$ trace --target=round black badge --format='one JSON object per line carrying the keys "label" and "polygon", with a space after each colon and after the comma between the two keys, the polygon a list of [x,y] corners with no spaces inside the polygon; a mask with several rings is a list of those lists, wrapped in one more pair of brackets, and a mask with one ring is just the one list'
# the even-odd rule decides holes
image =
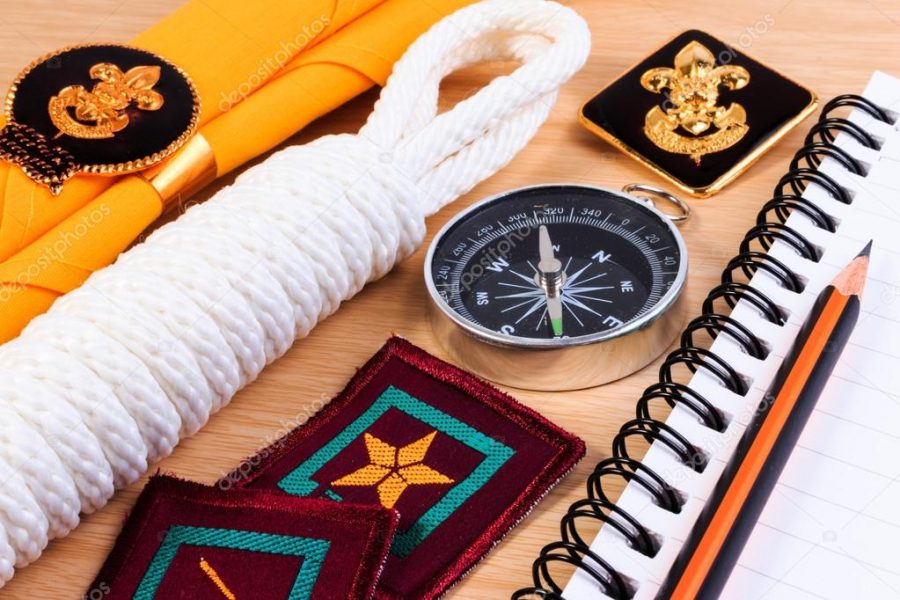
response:
{"label": "round black badge", "polygon": [[112,44],[90,44],[66,48],[38,59],[22,72],[11,87],[5,106],[7,125],[0,135],[0,158],[16,163],[33,179],[48,186],[57,194],[66,180],[77,172],[113,175],[141,170],[160,162],[181,147],[197,129],[200,107],[197,91],[186,73],[158,55],[136,48]]}

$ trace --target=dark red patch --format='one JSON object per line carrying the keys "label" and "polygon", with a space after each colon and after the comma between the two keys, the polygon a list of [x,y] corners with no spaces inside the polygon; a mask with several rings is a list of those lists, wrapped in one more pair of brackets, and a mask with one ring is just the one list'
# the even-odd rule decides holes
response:
{"label": "dark red patch", "polygon": [[221,487],[280,489],[293,494],[379,504],[378,486],[334,485],[337,480],[373,462],[363,434],[368,434],[398,449],[435,432],[421,463],[454,481],[408,486],[393,506],[401,515],[401,524],[376,595],[381,599],[436,598],[463,577],[585,454],[584,443],[487,383],[432,356],[400,338],[393,338],[361,369],[344,390],[315,417],[251,459],[219,483]]}
{"label": "dark red patch", "polygon": [[382,508],[302,498],[261,490],[223,490],[159,475],[148,482],[110,554],[90,589],[108,591],[103,598],[114,600],[153,598],[204,600],[226,600],[229,596],[218,587],[220,581],[236,599],[281,600],[305,585],[313,599],[371,599],[398,522],[396,513]]}

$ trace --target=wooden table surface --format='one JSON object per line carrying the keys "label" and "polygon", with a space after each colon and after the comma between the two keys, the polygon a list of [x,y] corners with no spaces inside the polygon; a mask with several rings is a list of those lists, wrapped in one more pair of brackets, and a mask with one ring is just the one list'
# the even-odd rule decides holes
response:
{"label": "wooden table surface", "polygon": [[[725,3],[720,1],[664,2],[660,0],[569,0],[591,25],[595,45],[586,68],[564,89],[548,123],[525,151],[506,169],[428,221],[429,232],[433,233],[452,215],[478,199],[513,187],[555,181],[580,182],[616,188],[633,181],[664,184],[659,178],[583,130],[575,119],[576,110],[589,96],[677,32],[700,27],[809,86],[825,100],[839,93],[860,91],[875,68],[900,75],[900,3],[895,0],[786,0]],[[200,481],[211,483],[341,389],[352,373],[394,332],[438,355],[443,355],[426,322],[422,268],[424,248],[385,279],[369,286],[246,388],[198,434],[182,443],[158,468]],[[632,416],[635,399],[655,377],[658,361],[634,375],[598,389],[558,394],[512,391],[517,398],[588,441],[588,457],[448,597],[462,599],[507,598],[512,591],[529,583],[530,564],[542,546],[558,537],[558,520],[570,503],[583,495],[584,479],[594,464],[608,455],[611,439],[620,424]],[[3,0],[0,15],[0,84],[3,88],[34,57],[67,44],[89,41],[126,41],[182,3],[184,0],[27,0]],[[735,248],[801,141],[809,119],[722,193],[709,200],[691,202],[696,214],[683,228],[690,254],[687,308],[692,315]],[[5,599],[79,599],[107,554],[144,481],[118,493],[104,509],[88,517],[68,538],[52,542],[39,562],[21,571],[0,594]],[[376,96],[373,91],[311,126],[290,142],[305,142],[324,134],[357,130],[371,109]],[[455,75],[445,84],[448,99],[462,99],[498,71],[487,66]]]}

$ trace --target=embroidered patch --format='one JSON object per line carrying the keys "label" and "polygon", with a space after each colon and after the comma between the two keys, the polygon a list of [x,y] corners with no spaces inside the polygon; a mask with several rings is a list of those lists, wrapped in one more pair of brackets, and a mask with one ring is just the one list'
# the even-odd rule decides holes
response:
{"label": "embroidered patch", "polygon": [[314,418],[250,460],[220,482],[220,486],[247,489],[278,489],[292,495],[393,508],[400,514],[400,524],[376,596],[383,599],[438,597],[473,567],[584,455],[584,443],[492,386],[432,356],[401,339],[393,338],[357,373],[345,390]]}
{"label": "embroidered patch", "polygon": [[377,506],[365,506],[296,497],[262,490],[225,491],[167,477],[155,477],[148,483],[91,589],[109,589],[104,598],[144,600],[185,598],[211,600],[347,598],[362,599],[371,598],[398,521],[396,513]]}

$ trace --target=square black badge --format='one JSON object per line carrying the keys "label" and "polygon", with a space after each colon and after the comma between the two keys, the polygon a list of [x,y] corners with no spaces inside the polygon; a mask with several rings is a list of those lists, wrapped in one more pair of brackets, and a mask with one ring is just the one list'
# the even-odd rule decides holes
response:
{"label": "square black badge", "polygon": [[698,30],[689,30],[677,36],[612,83],[584,105],[579,116],[588,129],[691,194],[704,198],[718,192],[745,170],[766,151],[815,109],[818,100],[812,90],[793,81],[708,34]]}

